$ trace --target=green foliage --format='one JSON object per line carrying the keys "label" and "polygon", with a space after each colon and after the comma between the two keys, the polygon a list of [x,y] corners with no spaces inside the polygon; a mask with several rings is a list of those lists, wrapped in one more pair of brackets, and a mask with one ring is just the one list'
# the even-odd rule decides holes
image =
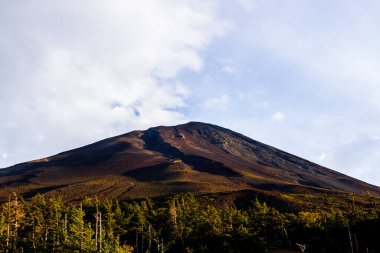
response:
{"label": "green foliage", "polygon": [[342,210],[332,206],[329,210],[305,210],[291,213],[281,212],[256,199],[242,209],[234,206],[220,207],[209,198],[195,196],[191,194],[185,194],[158,201],[146,200],[131,202],[121,202],[108,200],[102,201],[87,198],[81,203],[74,205],[64,204],[60,198],[46,198],[40,194],[25,202],[16,195],[12,195],[9,200],[1,205],[0,214],[0,251],[5,252],[136,252],[141,253],[170,252],[266,252],[275,248],[297,249],[297,243],[306,245],[307,252],[368,252],[380,252],[380,247],[377,236],[380,230],[379,207],[378,200],[371,197],[367,205],[357,206],[348,210]]}

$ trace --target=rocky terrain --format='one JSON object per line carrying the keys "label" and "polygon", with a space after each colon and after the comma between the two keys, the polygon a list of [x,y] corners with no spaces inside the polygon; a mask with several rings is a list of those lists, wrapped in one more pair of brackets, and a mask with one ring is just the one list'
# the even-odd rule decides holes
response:
{"label": "rocky terrain", "polygon": [[47,194],[59,194],[69,201],[82,199],[86,196],[102,198],[132,199],[148,197],[158,197],[180,192],[213,193],[245,191],[287,192],[294,193],[348,193],[362,195],[378,195],[378,187],[366,183],[254,140],[225,128],[200,122],[190,122],[184,125],[155,127],[144,131],[136,131],[97,142],[93,144],[45,158],[20,164],[0,170],[0,197],[3,201],[14,191],[28,198],[38,193]]}

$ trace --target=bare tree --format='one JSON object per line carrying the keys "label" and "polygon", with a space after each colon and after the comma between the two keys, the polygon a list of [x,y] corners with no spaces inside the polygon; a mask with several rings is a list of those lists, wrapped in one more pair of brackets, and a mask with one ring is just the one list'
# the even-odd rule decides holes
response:
{"label": "bare tree", "polygon": [[352,236],[349,224],[348,225],[347,223],[348,233],[350,244],[351,253],[354,253],[353,245]]}
{"label": "bare tree", "polygon": [[306,245],[304,244],[296,243],[296,245],[300,248],[301,252],[305,252],[306,248]]}

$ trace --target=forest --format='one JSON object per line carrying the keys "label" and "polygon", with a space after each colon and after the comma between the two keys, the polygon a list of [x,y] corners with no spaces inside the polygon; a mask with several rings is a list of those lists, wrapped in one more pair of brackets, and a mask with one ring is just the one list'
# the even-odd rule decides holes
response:
{"label": "forest", "polygon": [[321,208],[321,210],[284,212],[270,206],[256,198],[252,199],[242,207],[233,205],[222,206],[215,203],[211,197],[201,197],[186,193],[157,200],[147,199],[135,201],[99,200],[95,198],[88,198],[78,203],[64,203],[60,197],[45,197],[39,194],[27,200],[15,194],[11,195],[8,201],[2,203],[0,213],[0,252],[133,252],[138,253],[163,252],[269,252],[274,249],[291,249],[301,251],[300,247],[304,247],[306,252],[348,252],[352,253],[365,252],[380,252],[380,206],[376,198],[360,207],[351,202],[346,208]]}

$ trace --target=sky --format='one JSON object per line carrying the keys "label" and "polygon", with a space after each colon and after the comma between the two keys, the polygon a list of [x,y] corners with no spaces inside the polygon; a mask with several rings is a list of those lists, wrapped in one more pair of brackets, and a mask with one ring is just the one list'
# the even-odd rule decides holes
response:
{"label": "sky", "polygon": [[341,172],[380,186],[380,19],[378,13],[380,2],[372,0],[355,1],[347,0],[286,1],[274,0],[120,0],[10,1],[3,0],[0,6],[0,168],[26,161],[44,157],[137,129],[144,129],[159,125],[174,125],[191,121],[203,121],[226,127],[255,139]]}

